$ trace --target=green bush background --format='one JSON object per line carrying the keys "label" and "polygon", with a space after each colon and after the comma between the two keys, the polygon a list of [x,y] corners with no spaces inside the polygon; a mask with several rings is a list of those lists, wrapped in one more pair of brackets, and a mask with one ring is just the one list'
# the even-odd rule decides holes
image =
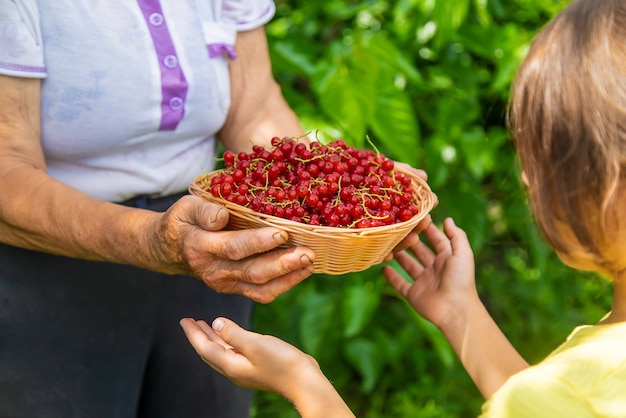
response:
{"label": "green bush background", "polygon": [[[610,283],[596,276],[576,272],[564,266],[544,244],[534,224],[522,185],[515,150],[505,127],[505,110],[511,82],[535,32],[568,2],[551,0],[473,0],[321,1],[291,0],[277,2],[277,14],[267,28],[275,74],[285,95],[307,130],[316,131],[320,141],[341,137],[357,147],[368,148],[367,135],[383,154],[425,169],[440,202],[431,215],[438,225],[449,215],[468,233],[476,257],[478,289],[484,302],[509,339],[530,362],[538,361],[560,343],[575,325],[597,321],[610,307]],[[258,305],[253,319],[257,331],[281,337],[317,358],[320,365],[358,417],[469,417],[478,415],[483,400],[440,332],[416,314],[381,277],[379,265],[362,272],[340,276],[315,275],[269,305]],[[256,393],[253,414],[254,418],[299,417],[292,405],[274,394]]]}

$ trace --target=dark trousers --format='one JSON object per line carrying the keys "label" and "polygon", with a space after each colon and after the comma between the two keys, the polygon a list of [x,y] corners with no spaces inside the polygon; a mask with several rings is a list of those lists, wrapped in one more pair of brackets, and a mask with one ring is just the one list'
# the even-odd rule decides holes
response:
{"label": "dark trousers", "polygon": [[99,418],[133,417],[150,418],[239,418],[248,416],[252,392],[239,388],[204,364],[188,342],[178,323],[182,317],[191,317],[210,321],[217,316],[226,316],[248,327],[252,303],[241,296],[217,294],[197,279],[181,276],[167,276],[128,266],[71,259],[0,245],[0,417],[41,418]]}

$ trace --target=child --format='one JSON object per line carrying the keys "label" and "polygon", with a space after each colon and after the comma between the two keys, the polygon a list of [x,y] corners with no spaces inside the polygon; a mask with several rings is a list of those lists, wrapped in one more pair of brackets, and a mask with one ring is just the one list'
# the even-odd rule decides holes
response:
{"label": "child", "polygon": [[[474,279],[473,255],[465,233],[450,219],[444,220],[443,233],[432,224],[423,233],[434,250],[420,242],[410,247],[409,251],[396,254],[397,263],[413,278],[413,283],[407,282],[388,265],[383,268],[383,275],[411,304],[417,312],[437,326],[447,338],[486,400],[481,417],[626,417],[626,237],[626,218],[623,209],[626,198],[626,2],[617,0],[575,0],[548,24],[536,38],[514,82],[510,107],[510,123],[536,221],[545,238],[565,263],[577,269],[600,272],[613,280],[614,295],[612,311],[596,325],[577,327],[562,345],[537,365],[529,366],[511,345],[493,321],[478,297]],[[211,329],[205,322],[183,319],[181,323],[192,345],[207,363],[239,385],[279,393],[293,402],[303,417],[353,417],[352,413],[338,396],[313,359],[292,346],[276,338],[245,331],[226,318],[216,318]]]}

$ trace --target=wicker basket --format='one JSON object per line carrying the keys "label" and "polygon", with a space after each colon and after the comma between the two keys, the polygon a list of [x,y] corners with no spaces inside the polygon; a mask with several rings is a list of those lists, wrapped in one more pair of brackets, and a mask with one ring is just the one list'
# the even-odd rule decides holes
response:
{"label": "wicker basket", "polygon": [[361,271],[380,263],[427,215],[435,205],[436,199],[428,184],[422,179],[406,171],[395,168],[412,179],[415,200],[420,212],[409,220],[395,224],[376,227],[353,229],[324,226],[309,225],[259,213],[250,209],[213,196],[207,188],[213,177],[220,172],[216,171],[198,176],[189,187],[189,192],[208,201],[225,206],[229,210],[230,218],[227,230],[238,230],[265,227],[276,227],[288,232],[289,240],[283,247],[307,246],[316,252],[315,273],[337,275]]}

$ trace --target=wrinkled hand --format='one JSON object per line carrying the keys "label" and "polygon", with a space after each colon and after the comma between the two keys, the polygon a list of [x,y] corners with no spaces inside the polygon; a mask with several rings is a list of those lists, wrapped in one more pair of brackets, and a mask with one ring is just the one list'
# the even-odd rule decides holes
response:
{"label": "wrinkled hand", "polygon": [[216,292],[239,294],[261,303],[268,303],[312,274],[314,270],[315,253],[312,249],[301,247],[276,249],[288,240],[287,232],[272,227],[238,231],[225,231],[229,216],[228,210],[222,206],[207,202],[196,196],[184,196],[158,218],[158,222],[152,226],[152,233],[159,238],[151,243],[151,251],[161,263],[160,269],[167,272],[189,274],[200,279]]}
{"label": "wrinkled hand", "polygon": [[[407,235],[393,250],[385,259],[385,261],[391,261],[394,257],[394,253],[400,252],[415,245],[419,242],[419,234],[423,232],[433,221],[429,213],[416,227],[416,228]],[[414,168],[408,164],[400,162],[395,162],[396,166],[410,172],[426,181],[428,180],[428,174],[422,169],[418,169]],[[435,195],[436,200],[434,206],[435,207],[437,206],[438,202],[437,196]]]}
{"label": "wrinkled hand", "polygon": [[440,231],[434,224],[430,224],[423,233],[427,240],[433,245],[434,251],[429,248],[424,242],[419,242],[409,248],[415,257],[411,256],[407,251],[396,253],[395,258],[400,265],[412,279],[412,283],[405,280],[403,276],[391,266],[383,266],[383,274],[390,284],[402,294],[419,314],[439,327],[445,322],[451,312],[462,310],[469,301],[474,301],[478,298],[475,283],[473,254],[465,232],[456,226],[451,218],[447,218],[444,222],[444,232]]}
{"label": "wrinkled hand", "polygon": [[211,328],[204,320],[196,321],[190,318],[183,318],[180,323],[188,339],[198,354],[207,364],[239,386],[251,389],[275,392],[289,399],[298,398],[296,392],[308,388],[318,380],[326,381],[316,360],[293,346],[273,336],[263,335],[245,330],[229,319],[216,317]]}

